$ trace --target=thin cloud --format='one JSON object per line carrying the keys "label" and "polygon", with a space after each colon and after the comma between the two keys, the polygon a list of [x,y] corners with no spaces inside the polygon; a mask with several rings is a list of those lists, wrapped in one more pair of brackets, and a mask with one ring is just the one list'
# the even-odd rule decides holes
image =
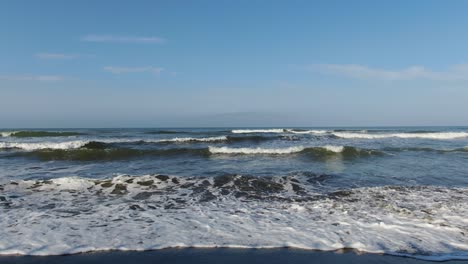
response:
{"label": "thin cloud", "polygon": [[317,73],[328,74],[343,76],[350,78],[368,80],[415,80],[419,79],[452,81],[461,80],[468,80],[468,64],[461,64],[452,66],[446,71],[436,71],[420,66],[413,66],[397,70],[388,70],[376,68],[372,68],[367,66],[355,64],[314,64],[306,67],[306,69]]}
{"label": "thin cloud", "polygon": [[63,76],[53,75],[0,75],[0,80],[15,81],[41,81],[50,82],[57,81],[61,81],[65,79]]}
{"label": "thin cloud", "polygon": [[77,54],[71,54],[53,53],[38,53],[34,55],[37,58],[41,59],[54,60],[58,60],[73,59],[81,57],[81,55]]}
{"label": "thin cloud", "polygon": [[143,67],[120,67],[110,66],[106,66],[103,70],[114,74],[137,73],[145,72],[152,73],[158,75],[163,71],[164,71],[164,68],[160,67],[153,67],[149,66]]}
{"label": "thin cloud", "polygon": [[166,40],[166,39],[159,37],[150,36],[148,37],[124,36],[108,35],[86,35],[81,38],[81,41],[88,42],[100,42],[121,43],[152,43],[161,44],[167,41]]}

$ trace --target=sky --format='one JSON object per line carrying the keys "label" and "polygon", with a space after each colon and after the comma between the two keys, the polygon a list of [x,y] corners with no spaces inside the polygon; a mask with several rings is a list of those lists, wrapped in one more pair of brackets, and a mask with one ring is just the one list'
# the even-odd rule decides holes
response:
{"label": "sky", "polygon": [[0,0],[0,128],[65,127],[227,127],[238,126],[261,127],[299,126],[404,126],[468,125],[468,1],[436,1],[426,0],[404,1],[320,1],[238,0],[96,1],[50,1]]}

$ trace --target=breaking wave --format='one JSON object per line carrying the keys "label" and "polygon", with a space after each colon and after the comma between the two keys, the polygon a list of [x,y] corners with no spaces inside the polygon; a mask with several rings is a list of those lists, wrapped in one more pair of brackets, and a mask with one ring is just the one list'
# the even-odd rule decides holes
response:
{"label": "breaking wave", "polygon": [[427,139],[446,140],[453,139],[464,138],[468,137],[468,132],[448,132],[414,133],[402,133],[380,134],[354,133],[346,132],[334,132],[331,134],[337,137],[342,138],[353,139],[351,138],[360,139],[377,139],[390,138],[394,138],[415,139],[413,138]]}
{"label": "breaking wave", "polygon": [[459,152],[468,152],[468,146],[464,147],[451,149],[436,149],[428,147],[387,147],[382,150],[386,151],[390,151],[401,152],[409,151],[432,152],[444,153]]}
{"label": "breaking wave", "polygon": [[163,143],[166,142],[180,142],[178,143],[187,142],[206,142],[225,141],[229,139],[225,136],[220,136],[218,137],[196,138],[190,137],[186,137],[180,138],[178,137],[169,139],[151,140],[143,140],[143,142]]}
{"label": "breaking wave", "polygon": [[91,143],[98,144],[101,146],[108,144],[123,143],[179,143],[202,142],[206,142],[227,141],[228,139],[225,135],[220,137],[196,138],[187,137],[185,138],[177,138],[153,140],[149,139],[142,140],[130,139],[100,139],[100,141],[86,140],[80,140],[60,142],[0,142],[0,149],[20,149],[29,151],[45,149],[62,149],[60,150],[75,149],[85,147]]}
{"label": "breaking wave", "polygon": [[17,132],[19,131],[2,131],[4,132],[0,132],[0,136],[3,137],[8,137]]}
{"label": "breaking wave", "polygon": [[79,140],[75,140],[77,141],[57,142],[39,142],[35,143],[27,142],[0,142],[0,149],[20,149],[30,151],[44,149],[72,149],[79,148],[88,143],[89,143],[89,141]]}
{"label": "breaking wave", "polygon": [[333,155],[339,155],[345,158],[353,158],[384,155],[385,153],[377,150],[363,149],[347,146],[335,146],[305,147],[301,146],[286,148],[239,148],[217,147],[211,146],[207,148],[180,148],[158,149],[140,149],[117,147],[100,142],[89,142],[81,147],[72,149],[39,149],[27,152],[20,152],[10,153],[8,157],[22,156],[36,158],[43,161],[60,160],[89,161],[105,161],[134,159],[144,157],[167,157],[179,155],[186,155],[200,157],[208,157],[211,155],[304,155],[316,158],[326,158]]}
{"label": "breaking wave", "polygon": [[210,153],[215,154],[240,154],[244,155],[265,154],[277,155],[298,154],[309,154],[315,156],[322,157],[326,157],[330,155],[339,154],[345,157],[372,156],[370,155],[384,155],[384,153],[378,150],[364,149],[348,146],[338,146],[327,145],[323,146],[309,147],[304,146],[300,146],[281,148],[240,148],[220,147],[216,147],[210,146],[209,149]]}
{"label": "breaking wave", "polygon": [[231,132],[235,134],[242,134],[247,133],[245,134],[252,133],[283,133],[287,131],[284,129],[239,129],[237,130],[232,130]]}
{"label": "breaking wave", "polygon": [[124,175],[106,179],[91,179],[70,177],[47,180],[14,181],[1,185],[0,208],[1,235],[0,254],[41,255],[69,254],[90,251],[115,249],[120,250],[147,250],[174,247],[232,247],[255,248],[290,247],[319,250],[332,250],[351,248],[364,252],[393,254],[432,260],[468,259],[468,219],[468,189],[421,186],[408,187],[398,186],[367,187],[318,192],[312,176],[294,176],[260,177],[237,175],[228,175],[216,177],[182,177],[161,175],[129,176]]}
{"label": "breaking wave", "polygon": [[314,150],[321,149],[332,152],[336,153],[340,153],[344,150],[344,146],[331,146],[315,147],[293,146],[295,147],[279,148],[241,148],[219,147],[209,147],[209,152],[216,154],[288,154],[302,152],[306,150]]}
{"label": "breaking wave", "polygon": [[84,133],[74,132],[65,132],[45,131],[12,131],[10,132],[0,132],[1,136],[4,137],[61,137],[74,136],[85,135]]}
{"label": "breaking wave", "polygon": [[290,129],[286,129],[286,133],[287,132],[295,134],[316,134],[321,135],[326,134],[330,131],[324,130],[306,130]]}
{"label": "breaking wave", "polygon": [[[166,139],[124,139],[120,138],[110,139],[99,139],[99,141],[89,140],[79,140],[59,142],[0,142],[0,149],[20,149],[28,151],[47,149],[60,149],[64,150],[82,148],[95,148],[88,146],[99,145],[99,148],[104,148],[109,145],[121,143],[145,144],[184,143],[223,142],[232,143],[247,141],[258,142],[277,139],[280,137],[252,136],[244,136],[240,137],[234,136],[219,136],[217,137],[196,138],[194,137],[178,137]],[[283,138],[286,140],[292,140],[288,138]]]}

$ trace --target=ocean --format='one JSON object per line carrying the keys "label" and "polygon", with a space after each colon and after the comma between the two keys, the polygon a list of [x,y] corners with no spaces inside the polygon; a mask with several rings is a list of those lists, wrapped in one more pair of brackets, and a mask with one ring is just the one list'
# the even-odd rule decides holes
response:
{"label": "ocean", "polygon": [[277,248],[282,247],[319,250],[354,249],[361,252],[380,253],[430,260],[468,259],[468,127],[370,127],[276,128],[174,128],[114,129],[0,129],[0,255],[55,255],[104,250],[146,250],[179,247]]}

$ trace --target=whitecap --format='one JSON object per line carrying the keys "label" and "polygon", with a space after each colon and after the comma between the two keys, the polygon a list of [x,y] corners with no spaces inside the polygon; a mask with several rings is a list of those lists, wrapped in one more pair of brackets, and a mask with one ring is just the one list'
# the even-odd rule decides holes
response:
{"label": "whitecap", "polygon": [[285,131],[285,129],[239,129],[235,130],[232,130],[232,133],[240,134],[245,133],[284,133]]}
{"label": "whitecap", "polygon": [[337,137],[343,138],[347,138],[352,139],[350,138],[361,139],[373,139],[396,138],[401,138],[410,139],[417,138],[426,139],[445,140],[461,138],[465,138],[468,137],[468,132],[444,132],[422,133],[399,133],[377,134],[356,133],[344,132],[333,132],[332,134]]}
{"label": "whitecap", "polygon": [[283,148],[263,148],[257,147],[259,148],[240,148],[220,147],[216,147],[210,146],[209,151],[214,154],[287,154],[299,152],[303,151],[306,147],[300,146],[291,147]]}

